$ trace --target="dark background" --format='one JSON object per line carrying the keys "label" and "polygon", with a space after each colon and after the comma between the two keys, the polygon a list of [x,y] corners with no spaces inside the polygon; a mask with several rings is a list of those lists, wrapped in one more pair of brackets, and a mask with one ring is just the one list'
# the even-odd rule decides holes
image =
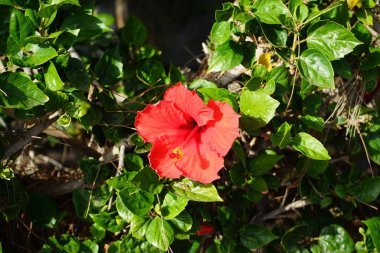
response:
{"label": "dark background", "polygon": [[[152,44],[162,51],[163,62],[167,67],[171,63],[177,66],[188,66],[192,68],[198,64],[193,60],[195,56],[202,56],[202,48],[201,44],[207,40],[213,23],[215,10],[221,9],[223,0],[129,0],[131,1],[124,0],[123,4],[127,11],[125,17],[132,14],[136,15],[144,22],[148,29],[149,35],[148,43]],[[114,15],[114,7],[117,1],[97,1],[98,12],[107,12]]]}

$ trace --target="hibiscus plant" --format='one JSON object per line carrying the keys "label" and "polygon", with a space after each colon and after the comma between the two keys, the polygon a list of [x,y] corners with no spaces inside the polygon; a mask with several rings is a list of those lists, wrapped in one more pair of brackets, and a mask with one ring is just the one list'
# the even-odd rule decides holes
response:
{"label": "hibiscus plant", "polygon": [[189,70],[183,67],[163,64],[160,49],[148,43],[148,29],[137,16],[130,15],[125,19],[96,11],[98,4],[95,0],[0,0],[0,32],[2,39],[0,44],[0,252],[92,252],[190,252],[224,253],[233,252],[380,252],[380,175],[380,120],[379,116],[380,86],[380,2],[373,0],[247,0],[225,1],[215,13],[215,21],[203,46],[204,54],[197,69]]}

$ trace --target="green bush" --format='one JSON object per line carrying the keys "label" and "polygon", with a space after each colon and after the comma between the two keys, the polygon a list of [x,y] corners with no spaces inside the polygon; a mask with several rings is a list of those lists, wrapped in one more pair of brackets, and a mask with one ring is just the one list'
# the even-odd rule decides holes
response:
{"label": "green bush", "polygon": [[[380,217],[377,213],[380,189],[379,167],[380,163],[379,76],[380,57],[378,28],[379,4],[373,0],[321,1],[243,0],[225,3],[216,12],[208,43],[204,47],[206,60],[191,76],[176,66],[163,66],[160,50],[147,43],[148,30],[139,18],[131,15],[120,29],[113,29],[114,16],[94,12],[95,0],[0,0],[2,19],[0,23],[0,108],[0,252],[194,252],[268,252],[380,252]],[[172,104],[164,116],[171,117],[170,111],[181,111],[174,119],[205,131],[214,127],[219,135],[206,144],[201,131],[184,138],[185,142],[176,148],[166,141],[169,135],[153,122],[152,127],[163,131],[150,143],[135,121],[138,110],[156,110],[165,103]],[[168,88],[180,82],[195,93],[190,96],[201,97],[205,108],[212,109],[214,121],[229,120],[224,110],[230,110],[230,115],[239,114],[239,137],[232,143],[222,143],[223,138],[238,130],[227,123],[218,128],[210,122],[202,128],[196,117],[205,112],[199,109],[195,115],[190,115],[163,96]],[[205,172],[196,167],[180,168],[177,161],[187,154],[181,149],[190,140],[198,144],[199,163],[224,160],[224,168],[218,172],[219,179],[207,184],[192,173],[210,173],[211,164],[204,165]],[[171,160],[181,170],[178,176],[165,176],[152,159],[163,159],[172,148]],[[207,144],[209,149],[199,149]]]}

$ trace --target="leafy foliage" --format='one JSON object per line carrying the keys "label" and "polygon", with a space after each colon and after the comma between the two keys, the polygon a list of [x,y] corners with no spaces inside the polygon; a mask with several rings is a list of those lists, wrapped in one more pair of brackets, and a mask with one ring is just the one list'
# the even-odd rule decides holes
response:
{"label": "leafy foliage", "polygon": [[[205,48],[205,61],[198,71],[188,75],[179,67],[162,64],[160,50],[147,43],[149,30],[137,16],[130,15],[123,27],[116,27],[109,15],[95,12],[96,2],[92,0],[50,0],[44,1],[0,0],[0,33],[4,38],[0,44],[0,198],[0,252],[20,252],[16,245],[26,245],[37,252],[174,252],[248,252],[264,248],[266,252],[380,252],[380,219],[374,210],[378,208],[380,189],[379,166],[380,162],[379,77],[379,62],[378,4],[371,0],[354,1],[246,0],[225,3],[215,13],[215,22],[210,29],[210,38]],[[136,113],[161,99],[167,88],[180,81],[199,94],[206,104],[210,99],[229,104],[240,117],[240,135],[225,158],[225,169],[220,172],[220,179],[210,184],[204,184],[186,179],[161,179],[150,167],[148,159],[151,144],[144,141],[134,127]],[[54,157],[57,152],[64,153],[62,159]]]}

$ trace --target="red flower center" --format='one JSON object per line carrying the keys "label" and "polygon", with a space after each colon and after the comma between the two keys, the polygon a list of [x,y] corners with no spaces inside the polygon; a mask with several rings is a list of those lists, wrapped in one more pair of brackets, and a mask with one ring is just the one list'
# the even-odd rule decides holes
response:
{"label": "red flower center", "polygon": [[174,160],[177,161],[181,160],[183,156],[183,149],[188,141],[194,136],[201,127],[199,127],[195,125],[184,141],[181,146],[179,146],[174,149],[173,150],[171,154],[169,154],[169,157]]}
{"label": "red flower center", "polygon": [[169,154],[169,156],[170,158],[176,161],[178,161],[182,159],[183,155],[183,149],[182,147],[178,147],[174,149],[173,150],[171,154]]}

